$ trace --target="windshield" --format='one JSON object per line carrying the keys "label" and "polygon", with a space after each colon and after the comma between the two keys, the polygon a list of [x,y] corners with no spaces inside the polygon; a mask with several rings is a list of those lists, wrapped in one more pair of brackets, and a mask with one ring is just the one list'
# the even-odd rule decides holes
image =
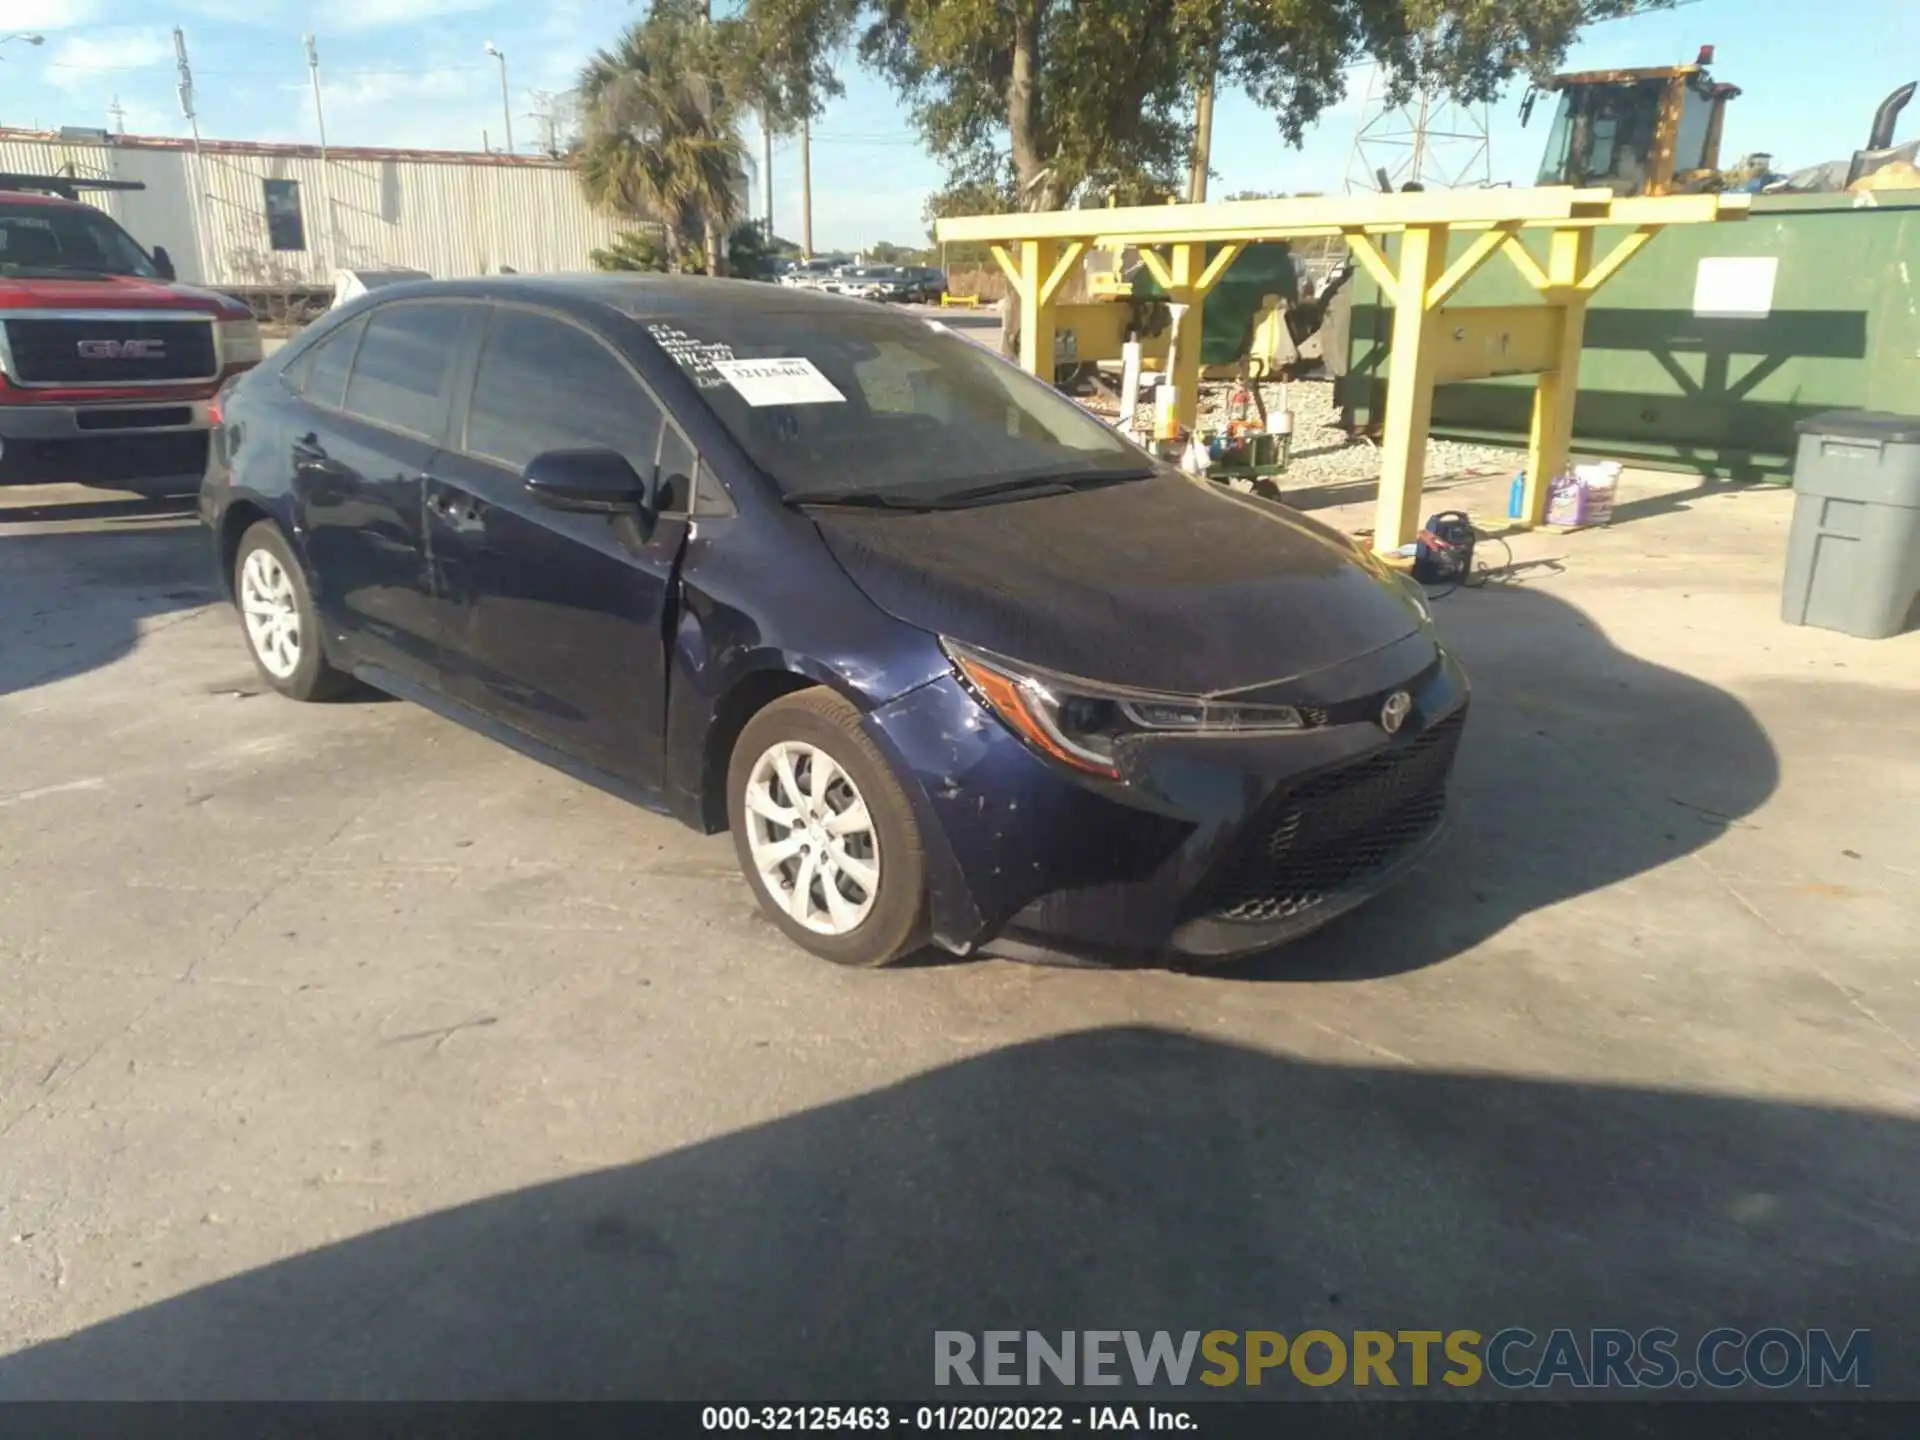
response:
{"label": "windshield", "polygon": [[157,274],[150,260],[135,242],[108,217],[92,208],[0,202],[0,271],[11,275],[91,273],[153,277]]}
{"label": "windshield", "polygon": [[1099,419],[984,348],[924,322],[881,313],[873,315],[768,308],[746,313],[723,313],[679,326],[656,322],[647,325],[657,343],[690,374],[706,404],[757,465],[789,496],[879,495],[910,502],[935,501],[959,491],[1002,482],[1138,477],[1153,473],[1151,460]]}

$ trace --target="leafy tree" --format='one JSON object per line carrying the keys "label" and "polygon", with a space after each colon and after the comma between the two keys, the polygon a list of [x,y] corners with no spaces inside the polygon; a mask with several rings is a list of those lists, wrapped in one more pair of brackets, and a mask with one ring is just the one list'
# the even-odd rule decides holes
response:
{"label": "leafy tree", "polygon": [[758,224],[747,222],[736,225],[729,237],[729,270],[735,277],[756,280],[771,280],[775,274],[774,263],[780,242],[776,239],[770,243],[767,234]]}
{"label": "leafy tree", "polygon": [[727,30],[707,23],[699,0],[658,0],[645,20],[629,27],[612,47],[595,53],[580,76],[583,138],[573,158],[580,181],[591,203],[633,219],[656,220],[663,226],[668,261],[678,269],[697,235],[709,274],[722,271],[719,239],[738,221],[741,207],[735,179],[743,172],[744,152],[738,133],[737,64],[725,49]]}
{"label": "leafy tree", "polygon": [[1513,74],[1554,69],[1582,24],[1669,4],[1674,0],[746,0],[747,14],[805,18],[818,56],[855,37],[862,60],[890,79],[907,100],[924,139],[949,168],[947,199],[983,194],[1023,208],[1054,208],[1069,202],[1177,191],[1189,147],[1191,98],[1202,84],[1240,86],[1273,115],[1282,136],[1297,144],[1307,126],[1345,93],[1347,67],[1368,59],[1380,64],[1399,96],[1430,86],[1469,100],[1490,99]]}
{"label": "leafy tree", "polygon": [[667,250],[654,237],[643,232],[629,231],[618,235],[609,247],[591,249],[589,259],[596,270],[614,272],[640,272],[665,273],[671,268]]}

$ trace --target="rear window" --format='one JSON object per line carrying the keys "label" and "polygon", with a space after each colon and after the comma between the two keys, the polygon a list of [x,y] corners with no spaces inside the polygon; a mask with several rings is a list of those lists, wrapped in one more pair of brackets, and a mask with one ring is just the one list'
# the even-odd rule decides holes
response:
{"label": "rear window", "polygon": [[817,309],[774,308],[647,326],[655,341],[691,378],[714,415],[762,470],[786,493],[878,490],[917,499],[1004,480],[1048,478],[1152,468],[1145,455],[1072,401],[982,347],[920,321],[885,313],[844,315]]}

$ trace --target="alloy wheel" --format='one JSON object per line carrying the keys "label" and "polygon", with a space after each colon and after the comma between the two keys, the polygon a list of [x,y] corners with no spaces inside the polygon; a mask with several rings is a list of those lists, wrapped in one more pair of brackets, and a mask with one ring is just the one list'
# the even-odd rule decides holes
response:
{"label": "alloy wheel", "polygon": [[749,775],[744,796],[750,856],[762,882],[792,920],[819,935],[846,935],[865,921],[874,906],[882,873],[877,828],[867,805],[847,770],[821,749],[802,741],[781,741],[760,755]]}
{"label": "alloy wheel", "polygon": [[260,663],[276,680],[290,679],[300,664],[302,639],[299,610],[291,577],[277,557],[264,547],[252,549],[240,570],[240,604],[249,639]]}

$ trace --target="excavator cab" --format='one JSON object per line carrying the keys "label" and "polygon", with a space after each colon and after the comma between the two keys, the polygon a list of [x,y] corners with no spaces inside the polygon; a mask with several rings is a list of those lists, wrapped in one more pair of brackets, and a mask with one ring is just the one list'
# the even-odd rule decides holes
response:
{"label": "excavator cab", "polygon": [[[1537,184],[1607,187],[1620,196],[1688,193],[1710,187],[1718,178],[1720,142],[1726,103],[1741,93],[1737,87],[1712,81],[1705,68],[1713,56],[1709,46],[1695,65],[1563,74],[1540,87],[1560,96]],[[1523,121],[1530,116],[1535,97],[1531,92],[1522,108]]]}

